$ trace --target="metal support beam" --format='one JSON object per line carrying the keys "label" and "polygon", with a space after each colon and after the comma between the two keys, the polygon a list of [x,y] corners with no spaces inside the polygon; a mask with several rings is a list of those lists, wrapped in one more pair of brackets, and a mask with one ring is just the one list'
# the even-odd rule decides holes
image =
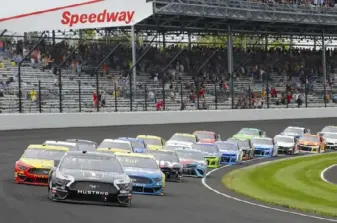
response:
{"label": "metal support beam", "polygon": [[322,32],[322,62],[323,74],[324,96],[324,101],[325,107],[327,107],[326,96],[327,95],[326,88],[327,73],[326,66],[326,51],[325,40],[324,29]]}
{"label": "metal support beam", "polygon": [[7,29],[3,30],[0,34],[0,38],[1,37],[7,32]]}
{"label": "metal support beam", "polygon": [[232,36],[231,27],[232,26],[228,25],[227,36],[227,44],[228,68],[228,73],[230,76],[230,81],[231,97],[231,101],[232,109],[234,109],[234,84],[233,61],[233,41]]}
{"label": "metal support beam", "polygon": [[133,25],[131,28],[132,47],[132,55],[133,71],[133,84],[135,92],[136,90],[136,85],[137,87],[136,80],[136,76],[137,72],[136,67],[136,53],[137,45],[136,40],[135,29]]}

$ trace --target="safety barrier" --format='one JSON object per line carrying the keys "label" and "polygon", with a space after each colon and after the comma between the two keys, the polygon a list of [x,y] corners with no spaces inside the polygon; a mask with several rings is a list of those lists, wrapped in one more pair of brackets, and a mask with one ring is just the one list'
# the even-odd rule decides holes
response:
{"label": "safety barrier", "polygon": [[147,112],[94,113],[71,113],[35,114],[0,114],[0,130],[40,129],[47,128],[59,128],[82,127],[116,126],[129,125],[142,125],[165,124],[190,123],[213,122],[238,121],[270,120],[320,118],[328,118],[337,117],[337,108],[295,108],[291,109],[266,109],[252,110],[248,109],[242,110],[221,110],[211,111],[207,110],[201,111],[169,111]]}

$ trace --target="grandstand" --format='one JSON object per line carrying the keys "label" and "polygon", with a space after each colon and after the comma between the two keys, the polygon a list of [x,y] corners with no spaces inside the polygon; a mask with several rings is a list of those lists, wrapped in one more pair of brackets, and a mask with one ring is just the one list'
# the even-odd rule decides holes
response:
{"label": "grandstand", "polygon": [[[165,110],[194,109],[267,108],[307,106],[307,107],[328,106],[336,106],[337,99],[337,69],[336,65],[337,53],[334,49],[326,52],[326,64],[322,62],[322,49],[300,49],[291,43],[274,45],[267,42],[277,39],[287,40],[292,39],[332,38],[334,34],[329,25],[337,25],[337,10],[327,1],[325,7],[311,7],[304,5],[297,7],[291,4],[268,4],[256,1],[188,1],[160,0],[153,2],[158,21],[162,24],[160,29],[153,26],[154,18],[150,17],[135,26],[136,33],[147,33],[147,40],[152,35],[165,34],[163,38],[157,42],[149,41],[139,44],[135,51],[138,58],[145,55],[137,65],[137,82],[134,88],[130,88],[130,69],[133,59],[131,44],[125,44],[117,49],[104,63],[104,67],[95,73],[93,69],[101,62],[118,43],[124,41],[121,32],[130,36],[129,29],[105,29],[107,41],[87,40],[81,45],[62,71],[62,95],[60,95],[58,76],[54,69],[74,47],[63,38],[58,40],[53,31],[53,37],[38,46],[37,51],[41,58],[31,56],[21,67],[22,112],[28,113],[39,112],[47,113],[60,111],[60,100],[64,112],[93,112],[97,110],[94,101],[94,94],[98,92],[102,93],[103,104],[99,106],[99,111],[136,111],[164,109],[160,102],[165,100]],[[19,92],[17,58],[31,49],[37,39],[25,37],[22,42],[9,42],[5,52],[0,53],[0,79],[1,83],[0,108],[2,113],[14,113],[19,111]],[[241,37],[251,33],[258,43],[246,44],[236,44],[232,49],[229,39]],[[212,42],[204,43],[190,41],[192,35],[200,40],[207,36],[228,36],[222,39],[228,43]],[[183,43],[175,41],[169,43],[174,30],[180,30],[175,36],[186,36],[189,41]],[[196,20],[199,15],[198,7],[209,12],[205,18]],[[46,66],[42,55],[51,55],[53,62]],[[250,18],[242,17],[247,15],[247,10],[261,10]],[[274,10],[273,17],[286,22],[280,23],[270,20],[270,9]],[[237,7],[236,15],[220,10]],[[296,18],[288,14],[301,11]],[[238,26],[237,19],[246,21]],[[315,21],[315,15],[320,15],[320,21]],[[98,75],[99,87],[97,91],[96,75]],[[326,20],[325,27],[318,24]],[[7,42],[10,35],[3,35]],[[77,66],[81,66],[81,71],[77,72]],[[177,26],[178,19],[183,26]],[[123,39],[118,41],[110,41],[112,39]],[[80,64],[71,64],[75,61]]]}

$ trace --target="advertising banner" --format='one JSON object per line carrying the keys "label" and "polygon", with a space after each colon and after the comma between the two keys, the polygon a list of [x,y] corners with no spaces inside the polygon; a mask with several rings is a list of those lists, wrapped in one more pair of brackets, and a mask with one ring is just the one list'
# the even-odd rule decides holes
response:
{"label": "advertising banner", "polygon": [[[10,5],[5,3],[6,7],[0,7],[0,29],[6,29],[15,32],[32,32],[52,30],[87,29],[113,27],[132,26],[145,19],[153,14],[153,8],[152,3],[147,3],[146,0],[61,0],[55,1],[47,0],[32,0],[28,2],[20,0],[12,0]],[[0,0],[1,2],[5,0]]]}

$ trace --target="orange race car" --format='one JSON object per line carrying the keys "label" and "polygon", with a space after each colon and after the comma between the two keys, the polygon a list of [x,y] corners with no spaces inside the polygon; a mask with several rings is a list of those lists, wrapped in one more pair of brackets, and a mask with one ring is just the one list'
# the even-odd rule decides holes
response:
{"label": "orange race car", "polygon": [[317,135],[316,135],[307,134],[303,135],[298,139],[297,146],[300,152],[318,153],[322,153],[326,151],[326,143],[324,139],[321,136]]}
{"label": "orange race car", "polygon": [[201,143],[215,143],[217,141],[221,140],[219,135],[217,133],[210,131],[196,131],[192,134],[195,135],[196,135]]}

